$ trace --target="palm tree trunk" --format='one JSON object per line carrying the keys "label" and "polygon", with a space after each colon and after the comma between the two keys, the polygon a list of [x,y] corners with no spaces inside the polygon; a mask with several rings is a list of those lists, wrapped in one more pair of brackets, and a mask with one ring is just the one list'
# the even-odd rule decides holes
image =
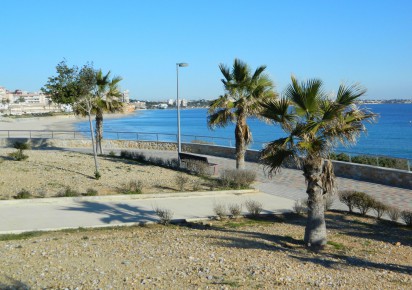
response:
{"label": "palm tree trunk", "polygon": [[326,245],[327,241],[326,226],[324,214],[324,202],[322,180],[322,158],[317,157],[306,160],[303,169],[307,183],[308,205],[308,211],[307,224],[306,224],[304,240],[305,244],[310,247],[321,247]]}
{"label": "palm tree trunk", "polygon": [[90,130],[92,142],[93,153],[94,157],[95,169],[95,175],[96,177],[99,173],[99,169],[97,160],[97,156],[96,151],[93,132],[93,127],[91,117],[90,111],[88,114]]}
{"label": "palm tree trunk", "polygon": [[245,127],[246,123],[246,121],[244,117],[239,117],[237,121],[235,131],[236,151],[236,168],[240,170],[246,169],[245,168],[245,158],[246,146],[244,136],[244,132],[243,128]]}
{"label": "palm tree trunk", "polygon": [[103,113],[101,109],[97,109],[96,116],[96,151],[98,151],[98,154],[102,155],[103,153],[102,147],[103,129]]}

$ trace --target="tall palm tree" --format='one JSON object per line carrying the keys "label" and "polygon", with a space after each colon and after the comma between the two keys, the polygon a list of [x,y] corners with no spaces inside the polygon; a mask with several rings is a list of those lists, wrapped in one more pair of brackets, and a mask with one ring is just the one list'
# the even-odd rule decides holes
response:
{"label": "tall palm tree", "polygon": [[236,123],[235,130],[236,152],[236,169],[244,169],[245,165],[245,154],[247,147],[252,140],[252,135],[249,127],[246,121],[248,116],[257,116],[260,110],[260,102],[277,96],[273,89],[274,85],[267,75],[263,74],[267,66],[261,66],[257,68],[253,74],[247,64],[236,58],[231,70],[226,66],[220,63],[219,67],[224,77],[222,80],[224,86],[225,94],[212,102],[209,108],[208,125],[211,129],[218,127],[225,127],[231,122]]}
{"label": "tall palm tree", "polygon": [[373,121],[376,115],[367,110],[356,106],[356,100],[367,91],[356,85],[347,86],[341,85],[334,100],[329,99],[323,90],[322,80],[312,79],[305,82],[300,82],[292,76],[292,82],[287,88],[282,98],[263,102],[261,116],[280,126],[289,136],[272,141],[262,150],[261,161],[269,167],[271,172],[277,172],[285,162],[293,159],[301,166],[307,184],[308,204],[308,214],[305,232],[304,241],[307,246],[315,247],[324,246],[327,241],[324,213],[324,198],[326,193],[332,193],[334,186],[333,168],[329,156],[331,149],[338,144],[349,145],[355,143],[361,132],[365,131],[364,121]]}
{"label": "tall palm tree", "polygon": [[95,102],[94,109],[96,116],[96,147],[99,152],[99,154],[103,154],[102,144],[103,134],[103,112],[112,112],[121,111],[123,107],[121,100],[122,95],[118,86],[118,83],[123,79],[120,77],[113,77],[110,81],[110,70],[105,76],[100,69],[99,71],[96,72],[96,81],[97,85],[96,94],[96,98]]}

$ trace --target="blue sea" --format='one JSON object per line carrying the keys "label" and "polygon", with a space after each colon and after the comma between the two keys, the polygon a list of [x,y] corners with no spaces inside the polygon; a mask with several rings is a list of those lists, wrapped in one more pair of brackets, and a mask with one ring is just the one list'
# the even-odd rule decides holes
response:
{"label": "blue sea", "polygon": [[[367,108],[380,115],[376,123],[367,124],[368,132],[360,137],[357,144],[348,148],[338,147],[335,151],[357,154],[366,154],[406,158],[412,160],[412,104],[368,104]],[[177,115],[176,110],[140,110],[130,115],[117,119],[104,119],[104,138],[113,139],[122,139],[172,141],[176,141],[177,127]],[[181,109],[181,128],[182,142],[190,142],[194,140],[199,140],[225,146],[234,146],[234,124],[224,128],[217,128],[211,131],[207,126],[207,109]],[[277,126],[266,124],[256,119],[248,119],[248,123],[251,128],[254,142],[250,147],[257,150],[262,149],[265,143],[284,136],[282,130]],[[87,122],[77,123],[77,130],[85,131],[89,130]]]}

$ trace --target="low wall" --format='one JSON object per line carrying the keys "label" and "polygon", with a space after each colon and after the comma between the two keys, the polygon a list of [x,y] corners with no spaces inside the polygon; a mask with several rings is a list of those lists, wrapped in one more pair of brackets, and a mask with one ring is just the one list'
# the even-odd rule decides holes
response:
{"label": "low wall", "polygon": [[[336,176],[365,181],[392,186],[400,187],[408,189],[412,189],[412,172],[408,171],[379,167],[353,163],[337,161],[333,161],[334,167],[334,171]],[[116,140],[103,140],[102,146],[105,150],[120,149],[135,149],[158,150],[167,150],[172,151],[177,149],[176,143],[172,142],[140,141]],[[235,158],[235,149],[236,148],[192,143],[183,143],[181,151],[227,158]],[[64,148],[80,148],[91,147],[91,141],[84,139],[72,140],[74,139],[61,139],[31,138],[32,147],[45,148],[51,147]],[[247,150],[245,157],[246,161],[255,162],[259,162],[259,151],[251,150]],[[15,141],[27,141],[30,139],[14,138],[2,138],[0,141],[0,146],[7,147]]]}

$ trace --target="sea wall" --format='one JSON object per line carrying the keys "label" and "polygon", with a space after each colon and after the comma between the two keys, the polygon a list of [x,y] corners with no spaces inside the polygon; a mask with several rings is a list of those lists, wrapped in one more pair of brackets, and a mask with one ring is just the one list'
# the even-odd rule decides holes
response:
{"label": "sea wall", "polygon": [[[412,189],[412,172],[408,171],[380,167],[339,161],[333,161],[334,167],[334,171],[336,176],[365,181],[392,186],[400,187],[408,189]],[[91,140],[59,139],[35,138],[30,139],[18,138],[0,138],[0,146],[5,147],[9,147],[15,141],[30,141],[33,147],[44,148],[91,148]],[[176,143],[172,142],[140,141],[116,140],[103,140],[102,146],[106,151],[117,149],[131,149],[164,150],[177,150]],[[183,143],[181,151],[227,158],[234,158],[235,154],[235,149],[231,147],[227,147],[210,145],[191,143]],[[251,150],[247,150],[245,160],[252,162],[258,162],[259,158],[259,151]]]}

